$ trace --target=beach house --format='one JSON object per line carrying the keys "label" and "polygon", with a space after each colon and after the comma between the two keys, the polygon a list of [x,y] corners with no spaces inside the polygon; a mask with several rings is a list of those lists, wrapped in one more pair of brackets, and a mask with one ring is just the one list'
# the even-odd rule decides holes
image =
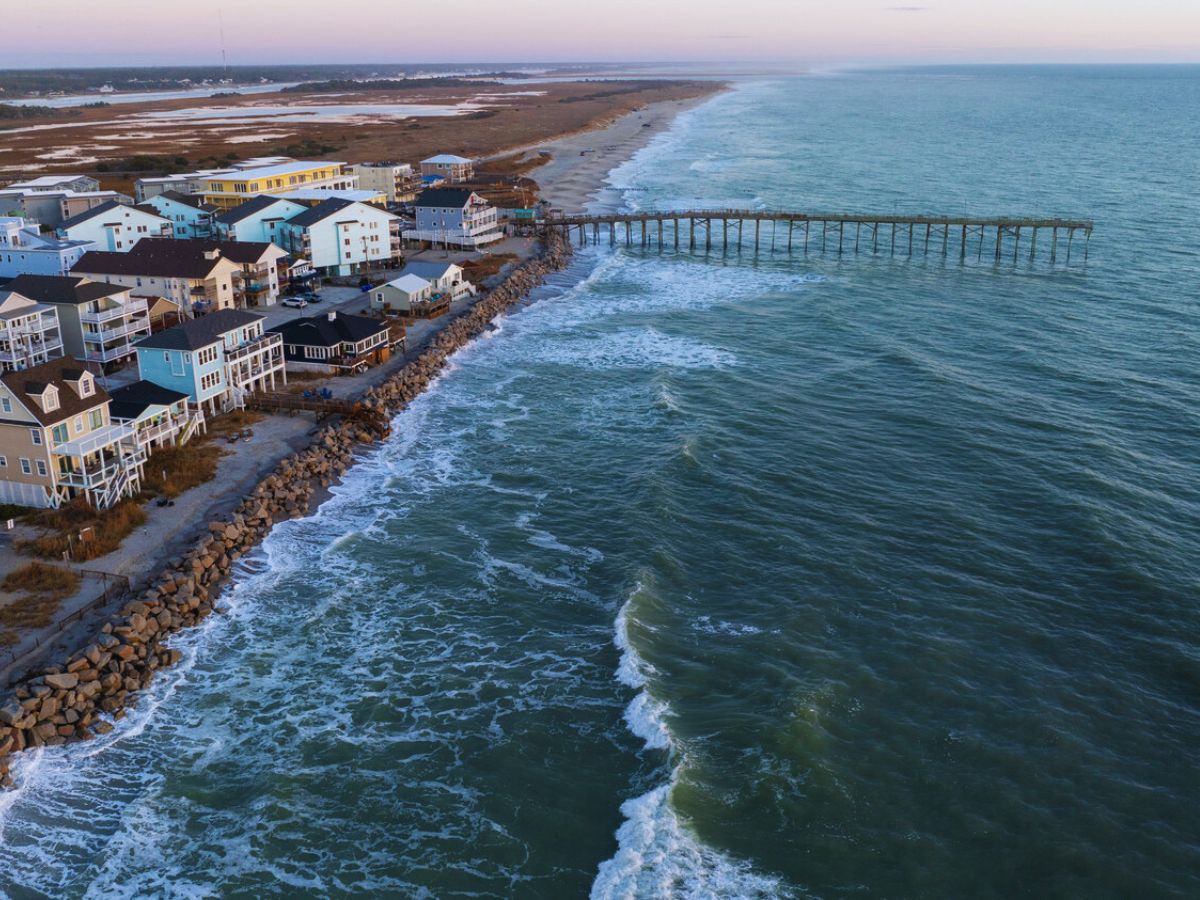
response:
{"label": "beach house", "polygon": [[212,415],[243,406],[246,394],[275,388],[286,381],[282,339],[277,332],[264,333],[263,316],[240,310],[223,309],[200,318],[187,321],[141,340],[136,346],[140,379],[187,395],[192,406],[200,407]]}
{"label": "beach house", "polygon": [[282,337],[286,362],[289,370],[336,374],[357,371],[386,361],[390,352],[390,330],[388,324],[370,317],[330,311],[308,317],[294,319],[269,329]]}
{"label": "beach house", "polygon": [[149,198],[144,205],[157,211],[159,215],[171,222],[173,226],[173,237],[181,239],[201,238],[205,239],[213,236],[213,218],[220,211],[214,206],[207,203],[199,196],[169,190]]}
{"label": "beach house", "polygon": [[324,275],[347,275],[385,266],[401,256],[400,217],[376,206],[342,199],[328,199],[295,215],[276,229],[284,235],[283,247],[295,257],[308,260],[317,272]]}
{"label": "beach house", "polygon": [[5,289],[37,303],[56,308],[64,352],[83,362],[95,371],[111,370],[134,357],[133,343],[142,337],[149,335],[151,330],[146,298],[131,296],[131,288],[77,276],[55,276],[23,275],[9,282]]}
{"label": "beach house", "polygon": [[0,215],[20,215],[51,227],[93,208],[111,202],[132,205],[133,199],[129,196],[112,191],[77,192],[73,191],[33,191],[26,189],[0,188]]}
{"label": "beach house", "polygon": [[41,233],[38,223],[29,221],[21,217],[0,217],[0,279],[10,278],[23,274],[54,275],[66,275],[92,245],[91,241],[77,240],[61,240],[51,234]]}
{"label": "beach house", "polygon": [[109,201],[64,221],[56,227],[56,234],[63,240],[91,242],[95,250],[118,252],[130,250],[141,238],[151,237],[170,238],[173,234],[173,224],[150,207],[124,205],[114,201]]}
{"label": "beach house", "polygon": [[206,430],[206,422],[202,407],[189,405],[187,394],[143,380],[110,391],[110,414],[112,421],[133,427],[135,441],[148,454],[159,448],[184,444],[196,433]]}
{"label": "beach house", "polygon": [[0,372],[17,371],[30,368],[63,355],[64,350],[56,309],[51,305],[40,303],[0,285]]}
{"label": "beach house", "polygon": [[415,227],[403,232],[404,239],[439,246],[453,246],[476,249],[503,239],[503,232],[499,229],[496,209],[477,194],[470,190],[445,188],[422,191],[415,203]]}
{"label": "beach house", "polygon": [[[414,274],[406,274],[372,290],[370,303],[371,309],[386,315],[397,314],[425,313],[430,312],[435,304],[433,298],[433,286],[429,281]],[[440,305],[448,306],[448,298]]]}
{"label": "beach house", "polygon": [[201,246],[202,242],[169,240],[143,240],[128,252],[87,252],[72,270],[72,274],[131,287],[135,293],[161,296],[176,303],[185,314],[200,313],[221,309],[231,309],[236,305],[235,284],[242,274],[242,266],[223,256],[217,247]]}
{"label": "beach house", "polygon": [[474,176],[474,160],[451,154],[440,154],[421,161],[421,176],[440,176],[448,184],[470,181]]}
{"label": "beach house", "polygon": [[429,282],[434,294],[446,294],[452,301],[475,293],[475,286],[465,278],[464,268],[449,261],[422,261],[408,262],[401,271],[399,276],[415,275]]}
{"label": "beach house", "polygon": [[37,507],[56,507],[72,497],[81,496],[100,509],[138,493],[146,456],[130,426],[110,420],[110,397],[81,362],[67,356],[18,372],[0,374],[0,502]]}
{"label": "beach house", "polygon": [[286,238],[281,226],[290,219],[309,208],[305,203],[262,194],[216,216],[213,221],[214,237],[224,241],[270,242],[281,245]]}
{"label": "beach house", "polygon": [[205,176],[198,179],[198,191],[206,202],[218,207],[223,211],[237,206],[257,194],[280,194],[288,191],[306,188],[325,188],[337,190],[352,190],[358,187],[356,178],[347,172],[345,163],[337,161],[293,161]]}
{"label": "beach house", "polygon": [[388,205],[393,205],[410,203],[414,200],[422,185],[420,174],[414,171],[412,165],[394,162],[373,162],[351,165],[350,172],[357,178],[360,189],[379,192],[383,194]]}
{"label": "beach house", "polygon": [[80,174],[64,174],[43,175],[30,180],[12,183],[5,185],[5,190],[25,190],[35,192],[58,192],[69,191],[79,193],[86,193],[98,191],[100,186],[98,181],[92,177]]}

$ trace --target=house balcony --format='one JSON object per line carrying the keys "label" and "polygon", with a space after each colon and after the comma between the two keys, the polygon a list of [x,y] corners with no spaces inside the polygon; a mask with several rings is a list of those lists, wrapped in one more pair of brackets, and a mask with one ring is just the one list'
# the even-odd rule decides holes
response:
{"label": "house balcony", "polygon": [[83,330],[83,341],[93,343],[124,339],[134,336],[149,334],[151,329],[148,318],[141,317],[131,319],[113,327],[96,330]]}
{"label": "house balcony", "polygon": [[102,310],[83,312],[79,315],[82,324],[102,325],[117,319],[147,315],[148,309],[148,304],[146,300],[139,298],[132,298],[126,303],[118,304]]}
{"label": "house balcony", "polygon": [[0,362],[15,364],[32,365],[63,354],[63,344],[57,335],[43,339],[22,339],[10,340],[0,331]]}
{"label": "house balcony", "polygon": [[112,451],[121,444],[131,448],[134,444],[134,429],[128,425],[111,423],[78,439],[59,443],[53,446],[53,452],[57,455],[82,458],[103,451]]}

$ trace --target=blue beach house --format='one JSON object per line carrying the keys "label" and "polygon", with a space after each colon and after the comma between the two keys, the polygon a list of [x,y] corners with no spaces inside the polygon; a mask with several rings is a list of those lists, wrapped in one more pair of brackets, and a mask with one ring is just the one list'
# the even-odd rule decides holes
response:
{"label": "blue beach house", "polygon": [[264,332],[262,316],[239,310],[220,310],[203,317],[187,321],[144,339],[135,346],[141,379],[187,395],[189,405],[203,409],[213,415],[243,406],[245,394],[275,388],[278,381],[287,384],[282,339],[279,334]]}

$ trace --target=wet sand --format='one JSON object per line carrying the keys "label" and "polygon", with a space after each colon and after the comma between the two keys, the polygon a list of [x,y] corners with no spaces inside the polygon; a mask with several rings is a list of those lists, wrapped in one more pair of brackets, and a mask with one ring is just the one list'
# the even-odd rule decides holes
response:
{"label": "wet sand", "polygon": [[669,127],[679,114],[711,99],[716,94],[708,94],[702,97],[652,103],[597,128],[522,148],[525,152],[548,151],[553,155],[553,160],[527,173],[541,185],[543,198],[565,212],[603,212],[617,209],[621,202],[619,194],[607,184],[608,174]]}

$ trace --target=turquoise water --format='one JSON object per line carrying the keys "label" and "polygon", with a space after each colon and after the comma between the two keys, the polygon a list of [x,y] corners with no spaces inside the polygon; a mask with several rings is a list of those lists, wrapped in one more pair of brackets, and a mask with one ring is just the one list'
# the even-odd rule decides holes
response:
{"label": "turquoise water", "polygon": [[281,526],[242,570],[225,617],[181,638],[185,663],[158,679],[137,710],[105,739],[21,759],[20,790],[0,800],[0,886],[12,896],[228,896],[829,897],[1174,897],[1200,894],[1197,759],[1200,699],[1196,548],[1200,537],[1196,181],[1200,168],[1200,69],[1023,69],[875,73],[748,82],[693,112],[612,177],[636,208],[719,205],[1089,216],[1098,222],[1087,266],[872,256],[735,255],[726,260],[596,248],[456,360],[437,386],[396,419],[393,439],[354,471],[315,517]]}

